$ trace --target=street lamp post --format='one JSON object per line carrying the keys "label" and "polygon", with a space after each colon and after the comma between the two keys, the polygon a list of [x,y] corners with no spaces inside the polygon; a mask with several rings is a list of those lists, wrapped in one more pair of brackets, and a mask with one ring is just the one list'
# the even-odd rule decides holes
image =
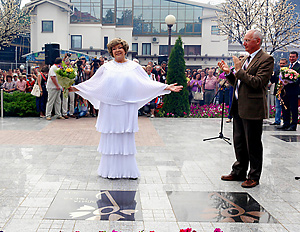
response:
{"label": "street lamp post", "polygon": [[166,15],[165,22],[167,24],[168,28],[168,57],[169,59],[171,48],[171,29],[174,24],[175,24],[176,20],[175,16],[173,15],[168,15],[167,17]]}

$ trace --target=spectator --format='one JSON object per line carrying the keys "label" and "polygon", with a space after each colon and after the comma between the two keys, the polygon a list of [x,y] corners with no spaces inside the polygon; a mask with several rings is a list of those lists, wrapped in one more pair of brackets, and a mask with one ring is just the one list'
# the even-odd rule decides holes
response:
{"label": "spectator", "polygon": [[[69,118],[68,113],[68,102],[69,104],[69,113],[70,117],[75,117],[74,114],[75,97],[75,93],[73,92],[69,92],[68,90],[68,97],[63,97],[62,108],[62,116],[66,119],[68,119]],[[64,59],[64,61],[63,66],[67,67],[71,67],[70,61],[68,57]]]}
{"label": "spectator", "polygon": [[[154,112],[155,114],[156,103],[155,103],[157,98],[155,98],[151,100],[146,106],[146,108],[149,107],[150,111],[150,117],[153,118],[155,117]],[[151,73],[152,69],[152,68],[149,64],[148,66],[147,64],[146,71],[148,75],[150,80],[155,81],[156,81],[155,73],[154,75],[152,72]]]}
{"label": "spectator", "polygon": [[76,62],[78,69],[78,75],[76,79],[76,84],[81,83],[85,81],[90,78],[90,65],[88,65],[85,57],[83,56],[78,60]]}
{"label": "spectator", "polygon": [[[280,69],[278,70],[276,70],[272,76],[270,82],[275,85],[273,95],[274,93],[275,99],[275,121],[269,125],[280,125],[281,123],[281,119],[282,107],[280,102],[278,98],[276,97],[277,91],[276,85],[277,85],[279,81]],[[281,58],[279,62],[279,64],[280,68],[289,66],[288,65],[288,62],[286,58]]]}
{"label": "spectator", "polygon": [[202,84],[204,81],[206,76],[205,71],[202,71],[200,72]]}
{"label": "spectator", "polygon": [[208,74],[209,67],[208,69],[208,67],[204,69],[204,70],[207,76]]}
{"label": "spectator", "polygon": [[166,72],[163,70],[161,66],[157,65],[156,67],[155,65],[156,73],[157,73],[156,80],[162,83],[166,84]]}
{"label": "spectator", "polygon": [[58,84],[58,80],[56,74],[56,70],[59,68],[57,67],[62,65],[62,59],[59,57],[55,59],[54,64],[50,68],[47,82],[46,86],[48,93],[48,97],[46,107],[46,118],[47,120],[51,120],[51,113],[54,105],[55,110],[55,114],[56,114],[58,119],[65,119],[61,114],[61,95],[62,87]]}
{"label": "spectator", "polygon": [[165,77],[167,77],[167,73],[168,69],[167,66],[167,62],[166,61],[162,61],[161,66],[162,70],[166,71],[165,72]]}
{"label": "spectator", "polygon": [[209,105],[212,101],[214,97],[218,87],[218,82],[216,77],[214,76],[213,75],[214,71],[211,69],[208,70],[208,75],[205,79],[203,83],[203,89],[202,87],[204,94],[204,104]]}
{"label": "spectator", "polygon": [[154,64],[152,60],[148,61],[147,67],[148,65],[152,67],[152,71],[151,71],[154,75],[155,73],[156,78],[158,74],[155,68],[153,68],[154,66]]}
{"label": "spectator", "polygon": [[16,73],[20,79],[21,76],[23,76],[19,69],[17,67],[16,72]]}
{"label": "spectator", "polygon": [[194,97],[196,92],[201,92],[202,84],[201,78],[201,74],[196,72],[194,78],[190,81],[190,85],[192,96],[193,97],[191,101],[192,104],[200,104],[200,100],[195,100]]}
{"label": "spectator", "polygon": [[87,115],[88,111],[88,102],[87,100],[82,98],[83,97],[79,97],[78,101],[76,103],[77,106],[76,106],[74,115],[76,115],[76,119],[80,119],[78,118],[83,117]]}
{"label": "spectator", "polygon": [[24,92],[25,94],[26,88],[26,76],[20,76],[18,81],[16,83],[16,89],[20,91],[20,92]]}
{"label": "spectator", "polygon": [[35,79],[34,81],[31,74],[29,74],[27,75],[26,88],[26,92],[30,93],[32,90],[35,83]]}
{"label": "spectator", "polygon": [[10,93],[16,90],[16,86],[14,82],[12,81],[12,77],[11,75],[7,75],[6,77],[6,81],[3,85],[3,90],[8,93]]}
{"label": "spectator", "polygon": [[36,97],[36,106],[37,110],[40,114],[40,118],[44,118],[45,116],[46,106],[48,94],[46,87],[47,80],[48,76],[49,69],[48,66],[43,66],[45,67],[42,67],[41,71],[38,75],[37,78],[37,82],[41,92],[40,97]]}
{"label": "spectator", "polygon": [[13,77],[12,81],[16,84],[18,80],[18,76],[17,73],[13,73]]}
{"label": "spectator", "polygon": [[[97,59],[97,57],[95,57],[92,62],[91,64],[91,68],[89,76],[91,76],[89,77],[93,76],[100,67],[101,66],[100,62],[100,59]],[[104,63],[104,59],[103,61],[101,63]]]}

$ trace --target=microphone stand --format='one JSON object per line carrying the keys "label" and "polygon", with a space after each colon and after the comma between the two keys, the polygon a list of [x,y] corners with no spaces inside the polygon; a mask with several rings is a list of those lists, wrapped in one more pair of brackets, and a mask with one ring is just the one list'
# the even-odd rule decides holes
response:
{"label": "microphone stand", "polygon": [[224,100],[225,84],[227,81],[225,80],[224,82],[218,90],[214,97],[210,103],[211,104],[214,100],[220,91],[221,92],[223,93],[222,97],[223,96],[222,106],[221,123],[221,131],[219,132],[219,136],[215,137],[214,137],[203,139],[203,141],[213,140],[214,139],[218,139],[218,138],[223,140],[229,144],[230,146],[231,144],[231,142],[229,142],[230,138],[224,136],[223,133],[223,127],[224,111]]}

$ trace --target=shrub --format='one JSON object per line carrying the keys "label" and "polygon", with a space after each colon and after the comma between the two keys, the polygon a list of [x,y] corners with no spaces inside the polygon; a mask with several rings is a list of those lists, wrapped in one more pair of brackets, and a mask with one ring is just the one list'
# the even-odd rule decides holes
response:
{"label": "shrub", "polygon": [[38,116],[39,114],[36,110],[36,97],[32,95],[29,93],[23,93],[16,91],[12,93],[3,93],[3,97],[4,101],[3,103],[4,113],[5,116],[19,116],[23,117],[34,116]]}
{"label": "shrub", "polygon": [[164,97],[164,103],[162,111],[169,113],[173,113],[177,117],[184,117],[184,111],[189,115],[190,108],[188,96],[189,94],[187,88],[187,83],[185,73],[185,69],[184,52],[182,46],[182,41],[180,36],[176,41],[175,45],[171,52],[169,59],[167,77],[167,83],[170,84],[176,83],[183,86],[183,90],[178,93],[173,93],[169,94]]}

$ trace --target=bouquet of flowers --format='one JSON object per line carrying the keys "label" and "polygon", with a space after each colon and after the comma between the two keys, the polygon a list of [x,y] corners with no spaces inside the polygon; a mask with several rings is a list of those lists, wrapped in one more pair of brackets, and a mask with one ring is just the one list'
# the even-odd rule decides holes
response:
{"label": "bouquet of flowers", "polygon": [[56,70],[57,78],[58,78],[58,82],[63,88],[63,96],[66,98],[68,98],[68,88],[72,86],[75,82],[75,78],[77,75],[77,70],[71,67],[63,66],[59,66],[59,69]]}
{"label": "bouquet of flowers", "polygon": [[295,70],[287,68],[288,67],[284,67],[282,68],[281,68],[279,76],[279,82],[282,82],[283,85],[286,85],[290,83],[294,83],[297,82],[297,81],[300,76]]}
{"label": "bouquet of flowers", "polygon": [[282,105],[286,108],[282,99],[281,96],[282,91],[285,85],[287,85],[291,83],[295,83],[299,80],[298,79],[300,76],[295,70],[287,68],[288,67],[284,67],[280,69],[279,80],[278,84],[277,85],[277,91],[278,89],[276,96]]}

